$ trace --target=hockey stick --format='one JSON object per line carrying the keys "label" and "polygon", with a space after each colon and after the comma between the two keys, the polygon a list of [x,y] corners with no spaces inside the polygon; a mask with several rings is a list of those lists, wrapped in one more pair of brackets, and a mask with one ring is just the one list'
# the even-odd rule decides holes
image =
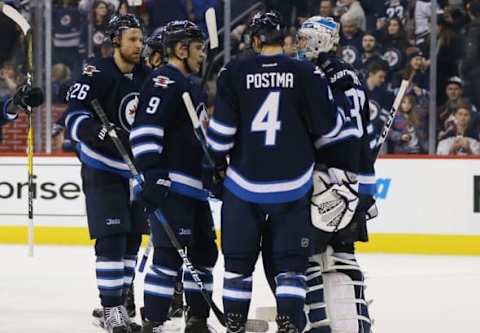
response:
{"label": "hockey stick", "polygon": [[195,135],[199,141],[204,152],[207,160],[211,167],[215,167],[215,162],[208,149],[206,138],[206,132],[199,119],[194,106],[190,95],[187,91],[182,94],[182,98],[187,111],[192,123]]}
{"label": "hockey stick", "polygon": [[215,9],[212,7],[205,12],[205,18],[209,39],[209,51],[207,57],[208,64],[204,73],[203,72],[203,77],[200,85],[200,89],[202,90],[213,68],[216,52],[218,48],[219,44],[218,33],[216,21],[216,16]]}
{"label": "hockey stick", "polygon": [[[34,235],[33,214],[33,195],[34,191],[33,182],[33,134],[32,111],[28,105],[27,110],[28,120],[27,143],[27,153],[28,175],[28,217],[29,221],[28,226],[28,250],[29,256],[33,256]],[[13,7],[4,3],[3,1],[0,1],[0,12],[7,16],[19,26],[24,36],[26,44],[25,53],[25,60],[27,75],[27,85],[32,86],[32,67],[33,69],[32,60],[32,36],[31,27],[27,20]]]}
{"label": "hockey stick", "polygon": [[145,268],[145,266],[153,246],[152,240],[150,239],[142,257],[142,258],[138,267],[138,271],[141,273],[143,273]]}
{"label": "hockey stick", "polygon": [[374,161],[377,158],[381,148],[387,137],[394,120],[399,107],[401,103],[406,91],[410,84],[413,77],[412,74],[408,80],[402,80],[398,93],[388,114],[387,119],[381,133],[377,143],[376,151],[374,153]]}
{"label": "hockey stick", "polygon": [[[152,214],[161,225],[166,233],[168,237],[182,259],[183,263],[191,274],[195,282],[200,289],[200,293],[208,305],[209,305],[222,326],[226,327],[226,322],[224,314],[213,301],[205,288],[205,286],[200,277],[177,238],[174,232],[160,209],[156,209]],[[109,136],[110,136],[116,148],[129,168],[134,178],[141,187],[144,182],[142,177],[139,173],[129,156],[127,151],[118,137],[115,128],[111,124],[97,99],[94,99],[91,103],[94,110],[99,117],[103,125],[107,128]],[[268,323],[264,321],[254,320],[247,320],[246,326],[248,331],[257,332],[264,332],[268,331]]]}

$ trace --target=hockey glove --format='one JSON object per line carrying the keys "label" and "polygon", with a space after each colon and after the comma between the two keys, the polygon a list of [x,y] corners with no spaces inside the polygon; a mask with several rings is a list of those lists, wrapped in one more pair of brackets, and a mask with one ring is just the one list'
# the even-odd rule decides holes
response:
{"label": "hockey glove", "polygon": [[110,123],[108,127],[102,124],[98,123],[95,119],[91,118],[84,122],[84,125],[80,127],[79,132],[79,136],[82,141],[92,146],[96,150],[100,152],[108,155],[117,157],[121,159],[113,141],[107,131],[112,127],[114,128],[117,135],[120,140],[125,148],[130,152],[129,146],[130,148],[129,137],[129,133],[121,128]]}
{"label": "hockey glove", "polygon": [[37,87],[32,87],[24,83],[17,91],[13,98],[13,103],[17,106],[27,111],[28,107],[36,107],[42,104],[44,100],[44,96],[42,90]]}
{"label": "hockey glove", "polygon": [[202,183],[204,188],[210,192],[211,196],[220,200],[223,195],[223,182],[225,175],[225,171],[227,167],[227,164],[225,160],[213,166],[204,158],[202,162]]}
{"label": "hockey glove", "polygon": [[319,53],[317,61],[317,65],[323,70],[329,82],[332,89],[336,89],[342,91],[346,91],[352,88],[354,83],[352,76],[347,73],[352,69],[340,58],[332,53]]}
{"label": "hockey glove", "polygon": [[146,180],[144,184],[143,189],[141,193],[141,198],[145,205],[147,214],[150,214],[157,209],[161,207],[170,190],[171,182],[165,172],[153,172],[151,173],[147,173]]}
{"label": "hockey glove", "polygon": [[336,232],[346,227],[351,221],[354,215],[359,202],[358,191],[359,184],[356,175],[346,171],[335,168],[329,168],[327,169],[315,170],[313,174],[313,193],[311,201],[311,214],[312,224],[317,228],[323,231],[330,232]]}

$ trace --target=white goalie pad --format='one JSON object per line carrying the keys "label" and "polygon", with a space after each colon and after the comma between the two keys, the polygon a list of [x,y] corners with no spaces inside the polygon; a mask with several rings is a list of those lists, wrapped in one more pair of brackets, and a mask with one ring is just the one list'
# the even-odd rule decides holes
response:
{"label": "white goalie pad", "polygon": [[358,193],[358,181],[355,175],[339,169],[329,168],[327,172],[323,171],[315,170],[313,174],[313,193],[311,201],[311,214],[312,224],[319,229],[328,232],[336,232],[346,227],[351,221],[355,213],[356,208],[359,202]]}
{"label": "white goalie pad", "polygon": [[[318,288],[323,289],[324,297],[324,305],[326,312],[326,319],[321,322],[312,322],[308,324],[313,328],[324,326],[325,322],[329,325],[332,333],[366,333],[370,332],[371,321],[369,317],[360,314],[359,308],[368,309],[368,304],[365,300],[365,296],[363,292],[366,287],[364,280],[355,281],[346,273],[337,271],[337,270],[348,271],[356,271],[361,273],[361,269],[355,259],[354,255],[345,253],[334,253],[330,245],[324,253],[310,257],[310,261],[317,263],[321,271],[323,285],[311,287],[311,291]],[[357,298],[356,290],[360,289],[361,298]],[[312,308],[307,311],[313,311],[316,309]]]}

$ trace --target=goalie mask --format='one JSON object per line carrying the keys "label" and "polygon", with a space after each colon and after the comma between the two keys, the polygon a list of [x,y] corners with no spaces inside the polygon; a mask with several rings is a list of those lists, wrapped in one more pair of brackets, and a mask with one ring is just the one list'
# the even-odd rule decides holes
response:
{"label": "goalie mask", "polygon": [[310,18],[303,23],[298,33],[298,36],[300,48],[300,53],[304,55],[304,57],[310,60],[317,58],[319,54],[329,52],[335,49],[339,42],[339,24],[334,21],[332,17],[328,17],[315,16]]}

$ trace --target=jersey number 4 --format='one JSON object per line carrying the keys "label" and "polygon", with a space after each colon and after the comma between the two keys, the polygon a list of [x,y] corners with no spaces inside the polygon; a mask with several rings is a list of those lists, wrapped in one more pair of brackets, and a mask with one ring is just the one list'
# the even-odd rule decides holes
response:
{"label": "jersey number 4", "polygon": [[265,146],[271,146],[275,145],[276,141],[276,132],[281,129],[281,121],[278,120],[279,105],[280,99],[280,92],[270,92],[269,94],[254,117],[251,124],[251,132],[265,132]]}

